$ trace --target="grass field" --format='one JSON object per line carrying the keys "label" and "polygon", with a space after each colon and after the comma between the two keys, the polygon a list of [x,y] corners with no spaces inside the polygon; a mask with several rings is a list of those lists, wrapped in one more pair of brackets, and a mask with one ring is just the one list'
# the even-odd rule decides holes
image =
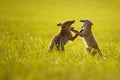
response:
{"label": "grass field", "polygon": [[[119,12],[120,4],[120,0],[1,0],[0,3],[0,80],[120,80],[120,10]],[[80,19],[88,19],[92,20],[94,24],[92,30],[98,43],[101,50],[104,56],[105,57],[100,57],[97,55],[93,57],[84,52],[85,47],[82,40],[78,37],[75,41],[67,43],[66,48],[65,46],[66,51],[65,53],[54,51],[50,53],[47,50],[51,40],[59,31],[61,27],[57,27],[57,23],[62,22],[68,20],[76,20],[75,24],[73,25],[75,29],[80,30],[82,25],[79,22]]]}

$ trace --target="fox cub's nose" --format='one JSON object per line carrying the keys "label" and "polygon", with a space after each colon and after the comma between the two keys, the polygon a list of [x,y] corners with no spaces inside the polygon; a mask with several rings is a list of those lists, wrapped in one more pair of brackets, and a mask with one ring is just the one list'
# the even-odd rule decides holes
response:
{"label": "fox cub's nose", "polygon": [[85,22],[87,20],[80,20],[80,22]]}
{"label": "fox cub's nose", "polygon": [[76,21],[74,20],[71,22],[74,23]]}

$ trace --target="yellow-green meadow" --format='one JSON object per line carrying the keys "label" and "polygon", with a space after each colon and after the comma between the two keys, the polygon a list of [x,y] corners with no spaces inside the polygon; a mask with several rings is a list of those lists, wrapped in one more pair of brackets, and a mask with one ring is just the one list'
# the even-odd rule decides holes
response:
{"label": "yellow-green meadow", "polygon": [[[0,80],[120,80],[120,13],[119,9],[120,7],[120,0],[1,0],[0,3]],[[57,51],[49,52],[47,50],[53,37],[59,33],[60,29],[57,25],[58,23],[63,22],[67,20],[75,20],[75,23],[73,25],[75,30],[81,30],[82,24],[78,21],[82,19],[90,19],[93,23],[92,31],[98,44],[100,49],[103,54],[103,57],[99,57],[99,55],[93,56],[87,54],[84,50],[85,46],[81,38],[79,36],[74,42],[68,42],[65,47],[65,53]]]}

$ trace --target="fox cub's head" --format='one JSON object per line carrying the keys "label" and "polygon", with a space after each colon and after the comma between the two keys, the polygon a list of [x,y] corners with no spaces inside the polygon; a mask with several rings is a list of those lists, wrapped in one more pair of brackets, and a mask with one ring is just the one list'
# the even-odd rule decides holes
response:
{"label": "fox cub's head", "polygon": [[83,24],[82,28],[86,27],[90,27],[94,24],[89,20],[81,20],[79,21],[83,23]]}
{"label": "fox cub's head", "polygon": [[71,21],[66,21],[62,23],[57,24],[57,26],[61,26],[62,30],[69,30],[74,27],[70,26],[76,21],[74,20]]}

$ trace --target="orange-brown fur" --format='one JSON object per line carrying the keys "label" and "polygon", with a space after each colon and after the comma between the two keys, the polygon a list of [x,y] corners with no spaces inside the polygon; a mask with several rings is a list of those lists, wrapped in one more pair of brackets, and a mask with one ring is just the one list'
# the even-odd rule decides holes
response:
{"label": "orange-brown fur", "polygon": [[61,28],[61,30],[59,34],[58,35],[54,37],[49,47],[49,50],[51,50],[55,47],[54,46],[58,49],[56,50],[60,50],[64,51],[65,50],[64,47],[69,40],[73,41],[77,36],[76,34],[73,38],[71,31],[71,27],[72,29],[71,25],[76,21],[72,20],[74,21],[65,21],[64,23],[60,23],[56,26],[60,26]]}

